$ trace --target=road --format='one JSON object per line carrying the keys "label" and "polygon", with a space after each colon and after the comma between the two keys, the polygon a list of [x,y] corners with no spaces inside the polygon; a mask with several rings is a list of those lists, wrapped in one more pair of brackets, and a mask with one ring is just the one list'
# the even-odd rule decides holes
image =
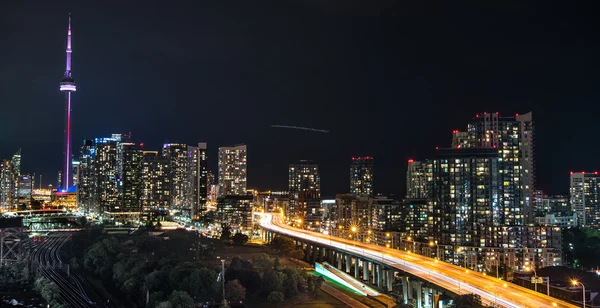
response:
{"label": "road", "polygon": [[61,249],[70,237],[70,233],[62,232],[51,233],[46,237],[40,237],[35,239],[32,244],[31,257],[32,262],[39,271],[41,275],[54,282],[60,288],[60,297],[63,303],[67,307],[95,307],[108,308],[112,306],[104,304],[100,298],[89,284],[86,279],[77,273],[68,270],[68,263],[63,263],[60,254]]}
{"label": "road", "polygon": [[300,239],[305,239],[327,247],[331,247],[373,260],[414,275],[457,294],[467,294],[471,293],[480,295],[485,304],[512,308],[529,307],[533,308],[550,307],[577,308],[578,306],[553,298],[526,288],[475,272],[444,262],[409,252],[345,239],[337,237],[295,228],[283,223],[280,214],[264,213],[255,213],[261,217],[259,221],[261,228]]}

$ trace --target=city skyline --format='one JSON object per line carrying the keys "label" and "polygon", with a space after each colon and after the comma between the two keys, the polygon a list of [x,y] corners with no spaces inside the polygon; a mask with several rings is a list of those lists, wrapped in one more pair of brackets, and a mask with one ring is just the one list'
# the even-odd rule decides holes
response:
{"label": "city skyline", "polygon": [[[22,172],[43,174],[45,183],[55,183],[56,172],[61,169],[62,94],[56,91],[57,72],[64,70],[64,22],[68,12],[72,12],[77,25],[74,60],[78,78],[77,106],[73,106],[73,148],[77,149],[84,139],[131,131],[135,139],[153,150],[168,142],[194,143],[202,140],[212,145],[209,151],[209,169],[216,173],[217,147],[245,142],[251,150],[247,187],[263,189],[286,189],[287,165],[303,158],[319,162],[324,197],[348,190],[347,170],[349,157],[363,155],[376,157],[377,191],[404,195],[406,160],[430,157],[436,146],[447,147],[453,130],[458,129],[476,113],[498,111],[502,114],[533,112],[536,124],[537,186],[551,194],[568,194],[569,171],[593,171],[600,169],[594,159],[595,145],[589,143],[593,136],[593,115],[598,107],[592,104],[585,113],[574,103],[594,101],[589,73],[597,63],[585,46],[596,42],[565,9],[564,28],[552,27],[556,13],[549,10],[535,17],[539,24],[551,27],[534,36],[519,32],[535,9],[531,7],[505,8],[505,13],[515,18],[515,24],[501,30],[471,14],[474,8],[459,14],[482,23],[480,29],[465,29],[458,23],[454,31],[441,29],[449,22],[434,14],[429,17],[429,28],[417,31],[404,25],[420,25],[428,10],[421,8],[408,8],[415,16],[401,22],[392,17],[403,10],[397,6],[372,4],[366,11],[348,5],[338,11],[316,4],[286,4],[301,12],[284,14],[286,23],[269,10],[261,13],[250,7],[247,13],[230,14],[225,8],[211,7],[199,11],[205,24],[193,25],[190,20],[171,17],[182,9],[166,6],[162,12],[147,9],[147,17],[135,17],[130,3],[108,24],[100,22],[115,5],[107,3],[94,12],[75,3],[63,3],[57,7],[41,4],[44,14],[34,12],[30,7],[17,5],[5,19],[13,33],[7,37],[8,45],[0,55],[12,61],[4,66],[7,78],[0,100],[24,102],[6,107],[0,118],[2,127],[0,156],[9,158],[19,147],[23,149]],[[327,134],[272,129],[271,123],[323,128],[331,132]],[[216,132],[216,116],[229,109],[242,111],[230,116],[231,128]],[[201,111],[210,116],[192,129],[186,128],[191,116]],[[429,58],[418,57],[410,51],[397,52],[416,43]],[[577,37],[581,40],[559,46],[552,42],[556,38]],[[289,35],[281,37],[282,32],[271,25],[276,22],[285,24]],[[261,46],[255,43],[274,38],[282,44]],[[374,21],[367,18],[374,12],[385,12],[382,20]],[[449,59],[457,63],[442,65],[438,71],[432,71],[433,66]],[[450,37],[442,40],[431,35],[443,30]],[[166,19],[153,26],[150,21],[163,13]],[[123,22],[132,20],[139,28],[123,28]],[[303,105],[304,109],[280,109],[282,105]],[[12,114],[28,114],[28,119],[18,122]],[[301,22],[309,16],[318,24],[306,26]],[[577,133],[564,133],[564,127],[580,127]],[[198,43],[184,40],[190,35],[198,35]],[[464,38],[476,40],[475,46],[466,45]],[[172,81],[164,81],[163,75],[179,76]],[[407,41],[395,42],[397,31]],[[194,50],[203,52],[193,59],[189,53]],[[271,60],[282,69],[265,66]],[[224,25],[216,19],[213,15],[225,17]],[[304,89],[300,97],[296,96],[300,83]],[[431,59],[434,63],[422,66],[424,59]],[[283,124],[280,117],[284,111],[288,117]],[[18,85],[27,79],[27,90]],[[361,129],[350,123],[362,121]],[[156,128],[166,120],[165,130]],[[186,4],[188,9],[199,10],[192,4]],[[499,48],[511,40],[517,43]],[[433,52],[438,44],[446,48]],[[241,20],[231,23],[232,15]],[[177,89],[176,98],[169,94]],[[453,48],[452,40],[460,43]],[[351,31],[361,25],[361,31]],[[353,91],[338,91],[342,87]]]}

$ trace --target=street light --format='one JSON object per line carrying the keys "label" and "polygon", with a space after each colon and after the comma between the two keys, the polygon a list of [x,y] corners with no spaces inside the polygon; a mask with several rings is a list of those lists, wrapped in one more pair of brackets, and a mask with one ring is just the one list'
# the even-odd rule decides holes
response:
{"label": "street light", "polygon": [[577,286],[579,283],[582,286],[583,290],[583,308],[587,307],[586,306],[586,300],[585,295],[586,293],[584,284],[581,282],[576,281],[578,280],[572,280],[572,284],[575,286]]}

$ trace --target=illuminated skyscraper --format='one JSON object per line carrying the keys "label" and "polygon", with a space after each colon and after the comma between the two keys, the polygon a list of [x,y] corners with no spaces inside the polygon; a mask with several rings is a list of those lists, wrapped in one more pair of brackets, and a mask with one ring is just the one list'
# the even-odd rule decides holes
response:
{"label": "illuminated skyscraper", "polygon": [[247,149],[246,145],[236,145],[238,146],[222,147],[219,148],[218,173],[218,181],[220,188],[220,196],[241,195],[246,195],[247,171]]}
{"label": "illuminated skyscraper", "polygon": [[499,155],[499,165],[502,187],[502,203],[503,209],[500,219],[505,225],[521,225],[533,221],[535,173],[534,146],[534,136],[532,116],[531,112],[526,114],[512,117],[501,117],[496,113],[489,113],[477,114],[475,119],[468,126],[468,146],[475,148],[496,148]]}
{"label": "illuminated skyscraper", "polygon": [[117,144],[121,141],[120,136],[113,136],[109,138],[96,138],[94,141],[95,146],[94,169],[94,205],[96,213],[106,214],[112,211],[118,204],[117,167],[118,163],[117,156]]}
{"label": "illuminated skyscraper", "polygon": [[374,162],[373,157],[369,156],[363,157],[352,157],[350,169],[350,193],[352,193],[361,196],[373,196],[374,192],[373,180],[374,172]]}
{"label": "illuminated skyscraper", "polygon": [[466,148],[464,149],[440,149],[436,152],[436,156],[432,161],[433,174],[432,189],[432,213],[431,234],[441,244],[459,246],[476,246],[480,247],[493,246],[494,235],[491,227],[501,225],[500,186],[499,164],[498,151],[492,148],[480,148],[476,149]]}
{"label": "illuminated skyscraper", "polygon": [[408,163],[406,187],[406,198],[411,199],[425,199],[430,197],[430,188],[429,184],[432,180],[431,171],[431,163],[429,162],[414,161],[413,159],[409,159]]}
{"label": "illuminated skyscraper", "polygon": [[304,161],[294,164],[289,164],[289,195],[290,201],[286,216],[290,219],[302,219],[305,227],[313,229],[317,229],[317,223],[321,221],[322,213],[320,202],[320,178],[318,165],[311,161]]}
{"label": "illuminated skyscraper", "polygon": [[201,216],[205,214],[206,210],[208,194],[208,172],[207,149],[207,143],[199,143],[197,147],[191,146],[187,146],[187,159],[186,166],[187,179],[185,183],[185,196],[186,204],[185,208],[190,210],[190,217],[194,220],[198,220]]}
{"label": "illuminated skyscraper", "polygon": [[143,212],[147,213],[153,211],[166,210],[169,208],[170,200],[170,189],[171,189],[169,173],[169,161],[165,157],[159,156],[157,151],[144,151],[141,163],[141,172],[142,188],[141,199]]}
{"label": "illuminated skyscraper", "polygon": [[66,56],[66,69],[63,78],[60,83],[60,91],[65,92],[65,118],[64,139],[65,145],[63,162],[64,160],[64,166],[62,172],[62,185],[58,188],[65,190],[72,186],[73,180],[72,170],[71,163],[72,165],[71,148],[71,92],[76,92],[76,86],[75,81],[72,77],[71,68],[71,55],[72,51],[71,46],[71,15],[69,15]]}
{"label": "illuminated skyscraper", "polygon": [[141,213],[141,204],[140,202],[142,185],[141,172],[142,148],[139,144],[128,142],[120,142],[117,146],[117,185],[119,200],[118,204],[111,209],[111,213],[113,217],[119,217],[119,219],[132,220],[138,220]]}
{"label": "illuminated skyscraper", "polygon": [[180,210],[184,210],[185,197],[184,193],[187,177],[187,144],[172,143],[164,144],[162,150],[162,156],[168,160],[169,164],[170,190],[170,208]]}
{"label": "illuminated skyscraper", "polygon": [[571,172],[570,177],[570,197],[572,210],[577,214],[579,227],[587,227],[600,228],[600,175],[596,172]]}
{"label": "illuminated skyscraper", "polygon": [[94,140],[84,140],[80,150],[79,163],[77,174],[77,182],[75,183],[77,186],[77,207],[83,212],[87,214],[94,210],[95,186],[95,175],[94,162],[96,151]]}
{"label": "illuminated skyscraper", "polygon": [[0,169],[0,211],[8,211],[17,209],[19,202],[20,167],[21,163],[21,148],[12,157],[10,160],[3,160]]}

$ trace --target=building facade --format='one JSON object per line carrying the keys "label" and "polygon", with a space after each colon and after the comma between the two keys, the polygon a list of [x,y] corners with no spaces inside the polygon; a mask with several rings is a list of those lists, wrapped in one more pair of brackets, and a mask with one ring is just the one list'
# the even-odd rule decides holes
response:
{"label": "building facade", "polygon": [[208,197],[208,187],[209,183],[208,174],[207,145],[206,143],[198,143],[198,146],[187,146],[187,172],[187,180],[185,183],[185,208],[189,209],[191,219],[195,221],[199,220],[202,216],[206,214]]}
{"label": "building facade", "polygon": [[167,211],[169,208],[171,200],[170,195],[171,189],[169,171],[169,161],[164,157],[159,155],[157,151],[145,151],[142,153],[141,168],[141,178],[142,182],[141,199],[141,208],[145,216],[148,217],[155,216],[150,213],[162,211]]}
{"label": "building facade", "polygon": [[222,147],[219,148],[218,171],[218,183],[220,187],[220,196],[245,195],[247,188],[246,184],[247,182],[247,149],[246,145],[236,145],[238,146]]}
{"label": "building facade", "polygon": [[502,209],[500,195],[500,180],[497,150],[492,148],[461,148],[459,149],[442,149],[438,150],[432,162],[433,170],[432,195],[432,209],[431,234],[440,244],[458,246],[492,246],[494,236],[490,230],[490,226],[495,226],[501,223]]}
{"label": "building facade", "polygon": [[312,229],[316,228],[321,221],[322,217],[322,212],[320,204],[320,177],[318,165],[311,161],[301,161],[298,163],[289,165],[288,179],[289,195],[290,200],[288,208],[286,212],[286,217],[303,222],[303,226]]}
{"label": "building facade", "polygon": [[600,227],[600,207],[599,203],[600,181],[600,177],[597,172],[570,172],[570,199],[572,210],[577,214],[579,226],[584,227]]}
{"label": "building facade", "polygon": [[[169,165],[168,174],[169,174],[170,192],[169,194],[170,198],[170,209],[174,209],[180,211],[185,211],[190,209],[184,207],[185,199],[185,187],[187,179],[187,145],[178,143],[168,143],[163,145],[162,152],[162,156],[168,161]],[[186,216],[190,215],[189,211],[187,211]]]}
{"label": "building facade", "polygon": [[0,211],[10,211],[18,209],[19,205],[20,176],[21,176],[20,170],[21,160],[21,150],[19,149],[12,157],[11,159],[6,159],[2,161],[2,165],[0,167]]}
{"label": "building facade", "polygon": [[374,196],[374,161],[373,157],[369,156],[365,156],[363,157],[352,157],[350,169],[350,193],[355,194],[361,196]]}
{"label": "building facade", "polygon": [[427,161],[423,162],[410,159],[408,161],[408,166],[406,178],[406,198],[413,199],[425,199],[430,198],[430,185],[432,181],[432,175],[431,162]]}
{"label": "building facade", "polygon": [[232,234],[239,232],[251,236],[253,229],[253,223],[252,219],[253,209],[253,195],[228,195],[230,196],[221,197],[217,199],[216,222],[222,226],[220,227],[228,226],[231,230]]}

